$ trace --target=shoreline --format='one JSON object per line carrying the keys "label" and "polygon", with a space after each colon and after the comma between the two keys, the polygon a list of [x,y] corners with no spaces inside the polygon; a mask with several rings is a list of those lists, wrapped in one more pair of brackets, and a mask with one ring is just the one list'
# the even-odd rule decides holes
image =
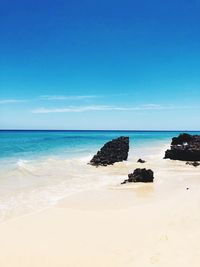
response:
{"label": "shoreline", "polygon": [[[13,210],[15,216],[13,217],[8,214],[8,217],[0,221],[2,222],[26,215],[33,214],[52,207],[61,200],[71,196],[81,194],[90,190],[100,190],[105,187],[112,187],[116,190],[126,190],[133,185],[120,185],[127,177],[128,173],[132,173],[135,168],[151,168],[155,173],[155,179],[153,185],[154,188],[159,189],[159,182],[165,182],[165,186],[167,185],[165,181],[168,181],[167,172],[178,173],[184,172],[182,176],[194,174],[198,172],[198,168],[194,168],[193,166],[186,166],[185,162],[168,160],[162,158],[164,154],[165,149],[169,147],[168,144],[161,142],[162,147],[157,146],[153,146],[145,149],[144,147],[132,147],[129,157],[127,161],[119,162],[106,167],[95,167],[87,164],[91,156],[70,159],[46,158],[47,160],[36,163],[40,165],[33,166],[31,161],[20,162],[19,169],[26,173],[34,171],[35,168],[39,166],[42,171],[40,175],[45,175],[44,170],[48,170],[49,174],[53,172],[56,178],[57,184],[53,183],[49,189],[51,194],[44,204],[40,205],[43,195],[47,193],[46,182],[49,188],[49,180],[47,179],[42,182],[41,186],[45,185],[41,192],[40,191],[33,193],[32,197],[30,201],[36,201],[36,197],[38,197],[38,208],[34,208],[29,210],[24,206],[27,211],[17,214],[14,208]],[[70,185],[68,185],[68,174],[67,170],[69,166],[71,171],[71,179],[75,181]],[[144,158],[148,162],[141,164],[136,162],[139,157]],[[24,191],[24,197],[26,197],[25,202],[32,196],[28,192]],[[166,179],[162,179],[163,173]],[[66,172],[66,176],[62,177],[65,172]],[[60,174],[56,173],[59,169]],[[21,196],[19,195],[18,197],[20,201]],[[174,186],[172,182],[172,191]],[[138,185],[134,185],[133,187],[138,187]],[[19,182],[22,183],[21,177]],[[24,179],[26,183],[26,175]]]}

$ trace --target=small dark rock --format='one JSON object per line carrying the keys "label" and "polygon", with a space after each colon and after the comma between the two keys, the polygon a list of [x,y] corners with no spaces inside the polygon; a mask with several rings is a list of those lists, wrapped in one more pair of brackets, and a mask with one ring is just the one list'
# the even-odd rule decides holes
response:
{"label": "small dark rock", "polygon": [[186,190],[189,190],[189,188],[186,188]]}
{"label": "small dark rock", "polygon": [[193,162],[186,162],[187,165],[191,165],[195,167],[199,166],[200,164],[199,162],[195,161]]}
{"label": "small dark rock", "polygon": [[124,180],[121,184],[124,184],[128,182],[141,182],[146,183],[153,182],[154,178],[154,176],[152,175],[154,175],[152,170],[148,169],[148,170],[144,168],[142,169],[139,168],[135,169],[133,173],[129,174],[128,175],[128,179]]}
{"label": "small dark rock", "polygon": [[123,137],[123,136],[108,142],[100,149],[95,156],[91,159],[90,164],[96,166],[105,166],[113,164],[116,162],[127,160],[128,156],[129,146],[129,137]]}
{"label": "small dark rock", "polygon": [[140,163],[145,163],[147,161],[140,159],[139,158],[137,162]]}

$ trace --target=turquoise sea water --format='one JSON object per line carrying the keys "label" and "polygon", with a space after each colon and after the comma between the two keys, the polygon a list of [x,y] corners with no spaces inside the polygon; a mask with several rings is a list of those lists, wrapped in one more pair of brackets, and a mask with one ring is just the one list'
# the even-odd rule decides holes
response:
{"label": "turquoise sea water", "polygon": [[[40,210],[56,203],[59,199],[78,192],[91,189],[102,186],[119,185],[122,180],[127,178],[128,172],[133,170],[133,168],[138,167],[137,160],[140,157],[144,158],[150,165],[156,163],[163,164],[163,158],[165,149],[170,146],[171,138],[178,135],[181,132],[143,131],[0,131],[0,221],[8,219],[24,214]],[[130,148],[128,161],[112,166],[96,168],[87,164],[91,158],[104,143],[119,136],[130,136]],[[195,134],[200,134],[200,132],[189,132]]]}
{"label": "turquoise sea water", "polygon": [[[25,160],[39,158],[39,157],[54,156],[70,158],[73,157],[85,156],[91,153],[95,153],[96,150],[106,142],[114,138],[121,136],[129,136],[131,146],[139,147],[140,146],[147,146],[157,142],[170,142],[170,140],[173,136],[177,136],[180,132],[148,131],[0,131],[0,160],[5,159],[21,159]],[[199,134],[200,132],[189,132]]]}

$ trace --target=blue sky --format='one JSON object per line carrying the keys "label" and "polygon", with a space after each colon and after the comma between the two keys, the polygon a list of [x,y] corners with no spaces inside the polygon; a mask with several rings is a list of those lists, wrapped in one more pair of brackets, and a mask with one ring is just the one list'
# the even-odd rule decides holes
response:
{"label": "blue sky", "polygon": [[0,5],[0,49],[1,53],[0,62],[0,129],[161,129],[200,130],[200,0],[170,0],[166,1],[154,0],[125,0],[121,1],[113,0],[75,0],[71,1],[65,0],[41,0],[19,1],[1,0]]}

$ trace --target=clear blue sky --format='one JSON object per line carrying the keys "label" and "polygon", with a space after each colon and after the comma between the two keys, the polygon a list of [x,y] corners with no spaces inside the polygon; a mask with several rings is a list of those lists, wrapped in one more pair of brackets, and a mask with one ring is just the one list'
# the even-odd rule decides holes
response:
{"label": "clear blue sky", "polygon": [[200,129],[200,0],[132,0],[128,1],[106,0],[55,0],[14,0],[0,0],[0,129],[9,129],[195,129]]}

